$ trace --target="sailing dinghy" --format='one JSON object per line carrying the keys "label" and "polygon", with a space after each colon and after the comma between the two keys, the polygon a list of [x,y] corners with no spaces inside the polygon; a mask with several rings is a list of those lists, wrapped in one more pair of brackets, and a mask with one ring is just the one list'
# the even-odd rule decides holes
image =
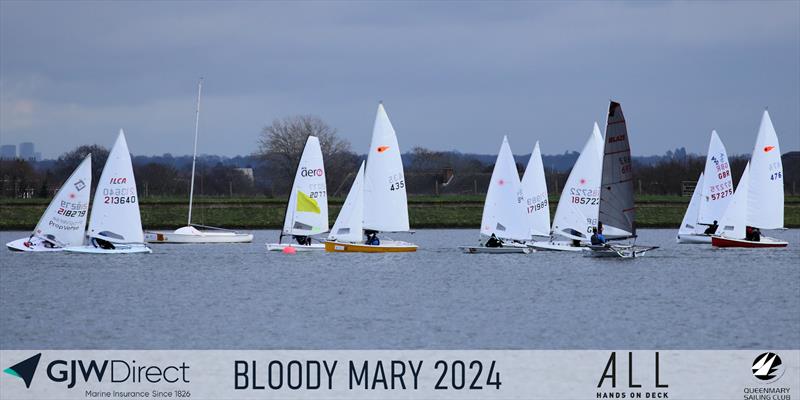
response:
{"label": "sailing dinghy", "polygon": [[[611,240],[636,239],[635,211],[632,164],[628,133],[624,116],[620,104],[612,101],[609,107],[604,144],[603,162],[598,213],[598,230]],[[623,245],[606,243],[601,245],[589,245],[583,255],[594,257],[633,258],[643,256],[646,251],[658,248],[654,246],[636,246],[635,243]]]}
{"label": "sailing dinghy", "polygon": [[58,191],[37,224],[34,230],[29,237],[15,240],[6,244],[7,248],[13,251],[32,252],[47,252],[62,251],[64,247],[82,245],[84,237],[88,212],[91,188],[91,154],[88,154],[68,178]]}
{"label": "sailing dinghy", "polygon": [[144,242],[139,206],[139,200],[130,155],[123,131],[121,129],[114,145],[111,150],[99,180],[92,205],[88,235],[90,244],[82,246],[73,246],[65,247],[64,251],[80,253],[111,254],[128,253],[150,253],[151,251]]}
{"label": "sailing dinghy", "polygon": [[[196,165],[197,147],[199,132],[199,121],[200,103],[203,78],[198,83],[198,93],[196,107],[195,130],[193,151],[191,181],[190,186],[188,215],[187,226],[181,227],[172,232],[158,231],[151,231],[145,232],[145,240],[150,243],[175,243],[182,244],[221,243],[248,243],[252,241],[254,235],[250,234],[238,233],[234,231],[222,228],[199,225],[192,224],[193,193]],[[198,227],[202,228],[206,228],[206,230],[197,229]]]}
{"label": "sailing dinghy", "polygon": [[[788,242],[759,234],[761,229],[783,229],[784,219],[784,190],[782,161],[777,135],[768,112],[764,110],[754,149],[750,160],[740,180],[732,199],[720,221],[720,225],[716,235],[712,237],[712,246],[719,247],[764,248],[788,246]],[[756,235],[754,228],[758,230]]]}
{"label": "sailing dinghy", "polygon": [[[328,211],[326,181],[323,159],[319,139],[314,136],[309,136],[300,159],[289,198],[283,228],[279,237],[278,243],[266,243],[268,251],[282,251],[287,247],[293,247],[298,251],[321,251],[325,249],[324,243],[312,243],[312,236],[320,234],[328,231]],[[285,243],[281,240],[286,236],[290,236],[298,243]]]}
{"label": "sailing dinghy", "polygon": [[[363,185],[358,182],[358,175],[325,245],[326,252],[415,252],[418,246],[409,242],[381,239],[370,244],[363,243],[362,227],[370,239],[377,238],[377,232],[410,232],[405,179],[400,151],[395,131],[381,102],[378,108],[365,168],[359,172],[363,177]],[[345,213],[345,207],[352,196],[357,197],[351,202],[355,205]],[[364,199],[369,200],[368,204],[364,204]]]}
{"label": "sailing dinghy", "polygon": [[583,251],[589,242],[593,227],[597,225],[597,221],[603,154],[603,140],[598,126],[595,121],[593,129],[571,171],[560,197],[556,210],[550,235],[550,241],[536,241],[531,246],[538,250],[568,251],[577,252]]}
{"label": "sailing dinghy", "polygon": [[704,170],[693,193],[689,206],[679,229],[677,239],[678,243],[711,243],[711,234],[705,233],[708,228],[713,229],[714,224],[718,222],[733,196],[734,190],[729,162],[726,150],[716,131],[712,131]]}
{"label": "sailing dinghy", "polygon": [[[531,230],[526,205],[522,203],[523,194],[517,168],[507,138],[504,136],[492,174],[484,205],[479,238],[480,245],[474,246],[459,246],[466,253],[475,254],[479,253],[496,254],[527,254],[534,251],[524,243],[531,238]],[[488,244],[494,242],[494,247]]]}

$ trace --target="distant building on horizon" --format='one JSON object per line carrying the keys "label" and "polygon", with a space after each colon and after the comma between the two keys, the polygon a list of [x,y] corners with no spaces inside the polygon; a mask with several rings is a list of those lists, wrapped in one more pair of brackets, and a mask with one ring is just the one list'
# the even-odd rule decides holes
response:
{"label": "distant building on horizon", "polygon": [[0,146],[0,159],[7,160],[12,160],[17,158],[17,152],[16,145],[4,145]]}
{"label": "distant building on horizon", "polygon": [[28,161],[36,161],[36,155],[34,143],[30,142],[24,142],[19,144],[19,151],[18,158]]}

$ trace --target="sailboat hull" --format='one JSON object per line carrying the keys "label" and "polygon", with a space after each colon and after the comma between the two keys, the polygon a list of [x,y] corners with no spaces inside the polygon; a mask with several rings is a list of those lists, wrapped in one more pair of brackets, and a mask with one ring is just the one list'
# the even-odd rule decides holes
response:
{"label": "sailboat hull", "polygon": [[786,247],[788,246],[788,242],[769,237],[762,236],[759,242],[742,239],[737,239],[718,236],[713,236],[711,242],[713,247],[728,248],[767,248]]}
{"label": "sailboat hull", "polygon": [[496,247],[474,246],[460,246],[459,248],[463,250],[464,253],[471,254],[529,254],[535,251],[535,250],[526,246],[510,246]]}
{"label": "sailboat hull", "polygon": [[222,231],[218,232],[208,231],[198,231],[200,234],[185,234],[174,232],[147,231],[145,234],[145,241],[149,243],[163,243],[186,244],[217,243],[250,243],[253,239],[253,234],[244,234],[233,232]]}
{"label": "sailboat hull", "polygon": [[557,241],[553,242],[535,242],[528,244],[536,250],[551,251],[583,252],[586,248],[586,245],[577,246],[573,246],[572,242],[566,241]]}
{"label": "sailboat hull", "polygon": [[373,253],[398,252],[413,252],[417,251],[418,246],[411,243],[399,241],[384,241],[379,245],[368,245],[364,244],[330,241],[325,241],[325,250],[328,252],[350,252]]}
{"label": "sailboat hull", "polygon": [[152,253],[152,250],[144,244],[115,244],[116,248],[112,249],[104,249],[92,246],[71,246],[64,248],[64,251],[72,253],[95,254],[127,254],[148,253]]}
{"label": "sailboat hull", "polygon": [[676,239],[677,243],[682,244],[711,244],[712,240],[710,235],[700,234],[678,234]]}
{"label": "sailboat hull", "polygon": [[314,243],[310,245],[287,244],[285,243],[267,243],[266,247],[268,251],[282,251],[288,247],[292,247],[298,252],[325,251],[325,245],[321,243]]}
{"label": "sailboat hull", "polygon": [[657,246],[648,247],[631,245],[590,245],[586,247],[587,250],[583,253],[585,257],[604,258],[614,258],[629,259],[638,258],[644,256],[647,251],[657,249]]}
{"label": "sailboat hull", "polygon": [[12,251],[21,252],[59,252],[65,250],[61,247],[45,247],[42,242],[37,243],[33,242],[30,242],[28,238],[22,238],[6,243],[7,248]]}

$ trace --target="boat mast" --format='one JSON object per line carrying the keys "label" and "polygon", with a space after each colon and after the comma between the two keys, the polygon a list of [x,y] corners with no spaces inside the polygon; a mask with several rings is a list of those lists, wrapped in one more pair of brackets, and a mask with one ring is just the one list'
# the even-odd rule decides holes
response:
{"label": "boat mast", "polygon": [[192,168],[190,190],[189,203],[188,220],[187,225],[191,226],[192,214],[193,194],[196,163],[197,147],[199,127],[199,118],[200,106],[201,92],[203,79],[201,76],[198,83],[198,91],[196,107],[196,112],[195,131],[193,153],[192,164]]}

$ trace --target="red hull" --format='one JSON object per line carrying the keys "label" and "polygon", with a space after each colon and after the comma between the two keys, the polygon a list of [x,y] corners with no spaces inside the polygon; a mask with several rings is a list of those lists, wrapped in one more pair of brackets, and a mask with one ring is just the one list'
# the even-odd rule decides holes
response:
{"label": "red hull", "polygon": [[717,247],[728,248],[732,247],[737,248],[765,248],[786,247],[789,242],[780,241],[772,238],[762,237],[762,240],[757,242],[740,239],[727,238],[714,236],[712,238],[712,246]]}

